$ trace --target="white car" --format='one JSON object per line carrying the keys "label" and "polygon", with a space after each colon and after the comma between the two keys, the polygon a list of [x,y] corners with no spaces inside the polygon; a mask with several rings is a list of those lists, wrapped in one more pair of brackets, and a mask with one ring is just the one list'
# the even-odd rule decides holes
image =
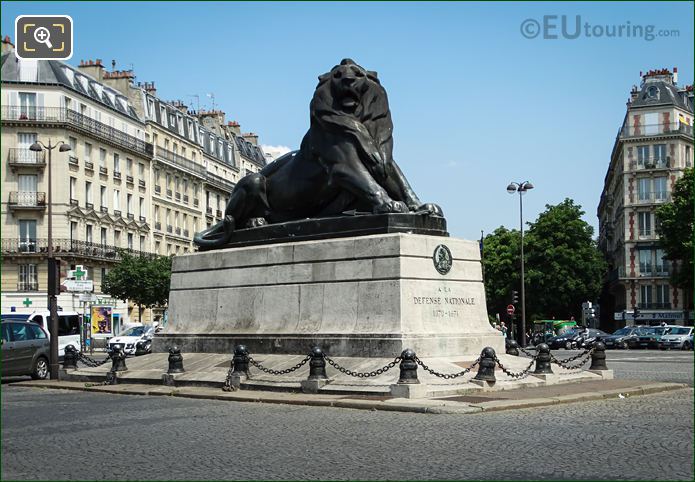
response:
{"label": "white car", "polygon": [[678,349],[687,350],[692,348],[691,336],[693,332],[693,327],[679,326],[674,326],[660,338],[660,349],[667,349],[671,348]]}
{"label": "white car", "polygon": [[136,355],[145,354],[151,352],[151,341],[156,329],[155,325],[141,325],[131,327],[119,335],[109,340],[108,345],[108,352],[110,353],[114,350],[114,345],[120,345],[126,355]]}

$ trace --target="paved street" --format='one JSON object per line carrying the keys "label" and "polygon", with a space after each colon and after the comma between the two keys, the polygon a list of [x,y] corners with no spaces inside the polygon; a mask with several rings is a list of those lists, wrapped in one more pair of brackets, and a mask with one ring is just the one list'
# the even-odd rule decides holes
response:
{"label": "paved street", "polygon": [[[24,388],[5,383],[2,388],[2,479],[462,479],[650,479],[691,480],[693,476],[693,392],[685,390],[645,396],[472,415],[437,415],[243,403],[163,397],[130,396]],[[609,352],[609,362],[619,378],[634,374],[656,380],[692,381],[692,352]],[[563,358],[572,354],[563,350],[556,355]],[[678,368],[684,375],[668,374]]]}

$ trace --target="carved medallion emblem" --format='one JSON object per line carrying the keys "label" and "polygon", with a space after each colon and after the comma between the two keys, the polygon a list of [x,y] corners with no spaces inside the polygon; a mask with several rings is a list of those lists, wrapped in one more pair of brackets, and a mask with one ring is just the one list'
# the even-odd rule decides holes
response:
{"label": "carved medallion emblem", "polygon": [[440,244],[435,249],[433,255],[433,260],[435,268],[439,273],[443,275],[447,274],[450,270],[453,262],[453,258],[449,249],[446,245]]}

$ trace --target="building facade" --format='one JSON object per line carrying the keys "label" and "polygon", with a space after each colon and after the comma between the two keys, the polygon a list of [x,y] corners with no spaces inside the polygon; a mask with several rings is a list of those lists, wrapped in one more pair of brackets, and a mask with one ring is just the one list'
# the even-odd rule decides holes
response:
{"label": "building facade", "polygon": [[670,200],[674,185],[685,169],[693,166],[693,86],[679,87],[677,83],[677,69],[650,71],[642,76],[640,87],[634,86],[630,94],[625,117],[615,141],[597,213],[599,220],[599,245],[609,265],[609,271],[601,297],[601,320],[604,328],[611,329],[626,325],[670,323],[675,324],[692,324],[693,295],[670,285],[669,276],[677,263],[666,259],[656,231],[656,208]]}
{"label": "building facade", "polygon": [[[137,321],[137,309],[101,294],[101,280],[119,259],[119,248],[139,254],[175,255],[193,250],[193,234],[221,219],[229,193],[242,175],[260,170],[266,161],[254,135],[240,135],[238,123],[225,123],[223,112],[190,112],[180,103],[166,102],[158,98],[152,84],[134,85],[132,72],[106,71],[100,60],[83,62],[76,68],[59,61],[35,61],[18,59],[7,36],[2,43],[2,167],[2,311],[30,312],[47,308],[47,260],[48,153],[29,151],[29,146],[38,140],[45,144],[63,141],[72,148],[65,153],[55,149],[51,152],[53,225],[52,237],[55,254],[62,262],[64,272],[79,265],[86,268],[100,303],[111,305],[122,321]],[[58,302],[61,309],[82,312],[86,307],[77,294],[61,293]],[[158,314],[146,309],[144,322]]]}

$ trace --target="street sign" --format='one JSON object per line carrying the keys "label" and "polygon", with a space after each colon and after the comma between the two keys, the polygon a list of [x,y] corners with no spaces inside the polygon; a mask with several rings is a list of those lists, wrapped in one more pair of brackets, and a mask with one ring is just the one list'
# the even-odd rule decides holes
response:
{"label": "street sign", "polygon": [[72,292],[89,292],[93,291],[93,280],[72,280],[68,279],[63,281],[62,285],[66,287],[67,291]]}
{"label": "street sign", "polygon": [[80,302],[89,303],[96,303],[98,300],[97,296],[91,293],[87,293],[89,294],[82,294],[78,297]]}
{"label": "street sign", "polygon": [[507,312],[509,315],[513,315],[515,311],[515,306],[511,304],[507,306]]}

